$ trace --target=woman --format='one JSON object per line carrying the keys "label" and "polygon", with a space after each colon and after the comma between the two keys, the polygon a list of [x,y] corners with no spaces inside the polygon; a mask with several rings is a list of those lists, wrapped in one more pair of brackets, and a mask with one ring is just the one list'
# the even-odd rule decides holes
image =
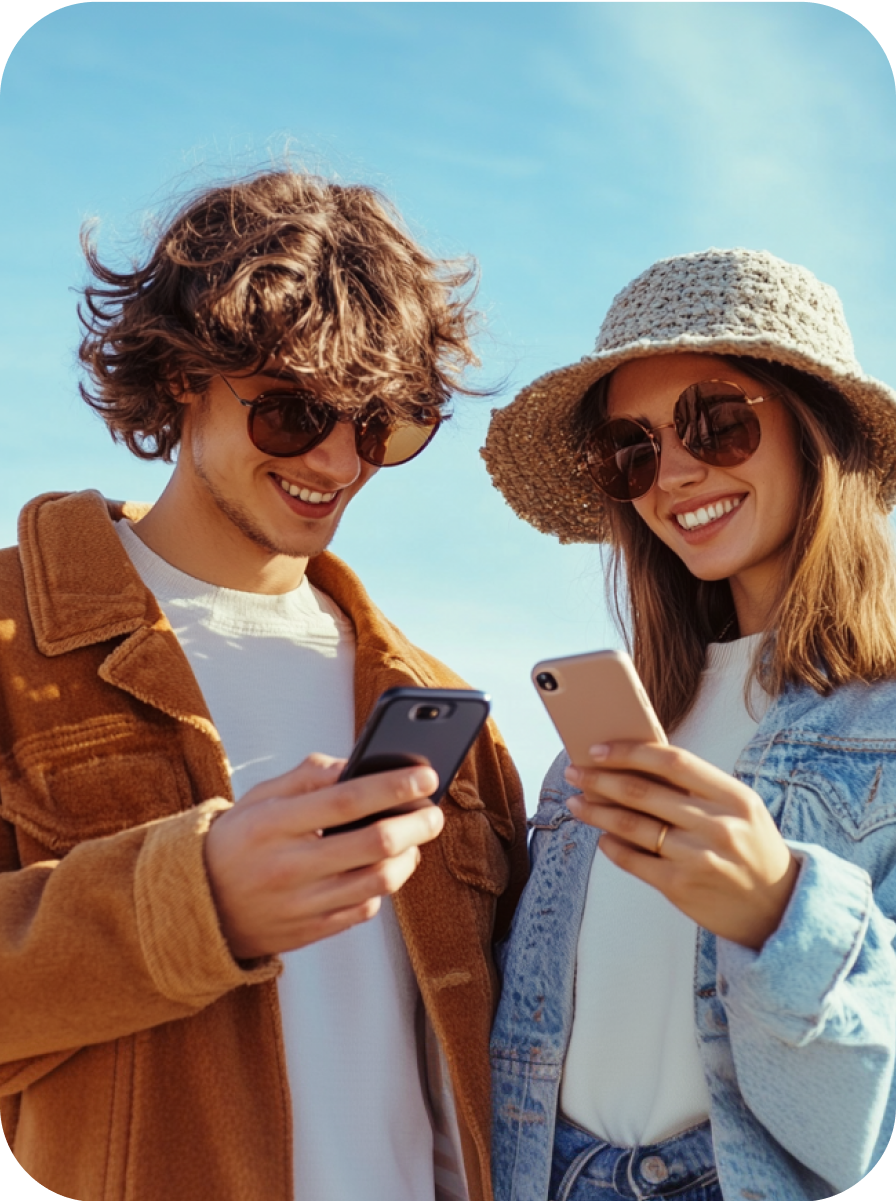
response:
{"label": "woman", "polygon": [[673,746],[620,744],[592,748],[592,766],[574,770],[563,755],[548,774],[533,822],[532,871],[505,954],[504,989],[493,1037],[495,1190],[498,1201],[600,1201],[674,1196],[680,1201],[798,1201],[835,1195],[860,1179],[879,1158],[894,1127],[896,1007],[896,570],[886,514],[896,499],[896,392],[861,373],[836,293],[808,272],[763,252],[714,250],[658,262],[616,297],[599,335],[595,354],[537,381],[493,419],[484,455],[496,485],[521,517],[562,539],[610,543],[615,601],[635,662]]}

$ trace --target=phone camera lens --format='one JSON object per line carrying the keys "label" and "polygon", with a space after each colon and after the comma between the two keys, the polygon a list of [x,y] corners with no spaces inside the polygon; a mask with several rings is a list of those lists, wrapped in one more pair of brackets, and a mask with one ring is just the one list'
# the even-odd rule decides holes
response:
{"label": "phone camera lens", "polygon": [[440,710],[439,706],[431,705],[417,705],[412,713],[412,718],[415,720],[430,721],[438,719],[440,715]]}
{"label": "phone camera lens", "polygon": [[540,672],[536,677],[536,683],[542,690],[550,692],[557,690],[558,686],[556,678],[549,672]]}

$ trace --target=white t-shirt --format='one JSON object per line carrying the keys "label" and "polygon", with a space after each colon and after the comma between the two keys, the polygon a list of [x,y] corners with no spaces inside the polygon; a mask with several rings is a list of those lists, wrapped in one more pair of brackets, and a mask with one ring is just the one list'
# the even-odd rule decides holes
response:
{"label": "white t-shirt", "polygon": [[[386,898],[376,918],[321,942],[281,956],[285,968],[278,982],[286,1057],[293,1106],[294,1196],[302,1201],[339,1201],[362,1197],[367,1201],[421,1201],[434,1197],[434,1147],[421,1064],[422,1001],[391,903]],[[168,618],[195,674],[229,758],[236,800],[256,784],[292,769],[312,750],[346,758],[353,744],[355,639],[352,625],[331,600],[305,580],[294,592],[273,596],[234,591],[204,583],[177,570],[146,547],[125,520],[116,527],[132,563]]]}
{"label": "white t-shirt", "polygon": [[[572,1121],[617,1146],[650,1145],[706,1119],[710,1101],[695,1034],[693,986],[697,925],[653,888],[614,865],[598,849],[593,862],[578,943],[574,1021],[561,1084],[561,1109]],[[749,712],[744,697],[745,682],[762,634],[709,646],[695,704],[670,740],[730,774],[767,706],[769,698],[754,683]]]}

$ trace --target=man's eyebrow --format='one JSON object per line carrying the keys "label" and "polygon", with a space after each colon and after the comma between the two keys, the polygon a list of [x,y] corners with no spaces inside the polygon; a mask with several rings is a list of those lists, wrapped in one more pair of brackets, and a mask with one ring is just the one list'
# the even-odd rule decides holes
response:
{"label": "man's eyebrow", "polygon": [[298,388],[305,388],[304,384],[297,380],[294,374],[284,369],[270,368],[257,372],[256,375],[269,378],[285,381],[293,384]]}

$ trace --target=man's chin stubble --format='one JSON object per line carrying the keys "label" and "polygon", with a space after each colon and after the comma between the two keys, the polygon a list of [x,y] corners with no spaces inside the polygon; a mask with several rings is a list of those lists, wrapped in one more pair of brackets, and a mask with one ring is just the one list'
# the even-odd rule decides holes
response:
{"label": "man's chin stubble", "polygon": [[[243,536],[255,546],[271,556],[284,556],[292,558],[308,558],[322,551],[324,546],[313,550],[303,549],[276,544],[254,520],[251,514],[243,507],[221,494],[202,469],[198,462],[195,466],[197,476],[220,511]],[[330,540],[335,530],[334,526],[330,533]]]}

